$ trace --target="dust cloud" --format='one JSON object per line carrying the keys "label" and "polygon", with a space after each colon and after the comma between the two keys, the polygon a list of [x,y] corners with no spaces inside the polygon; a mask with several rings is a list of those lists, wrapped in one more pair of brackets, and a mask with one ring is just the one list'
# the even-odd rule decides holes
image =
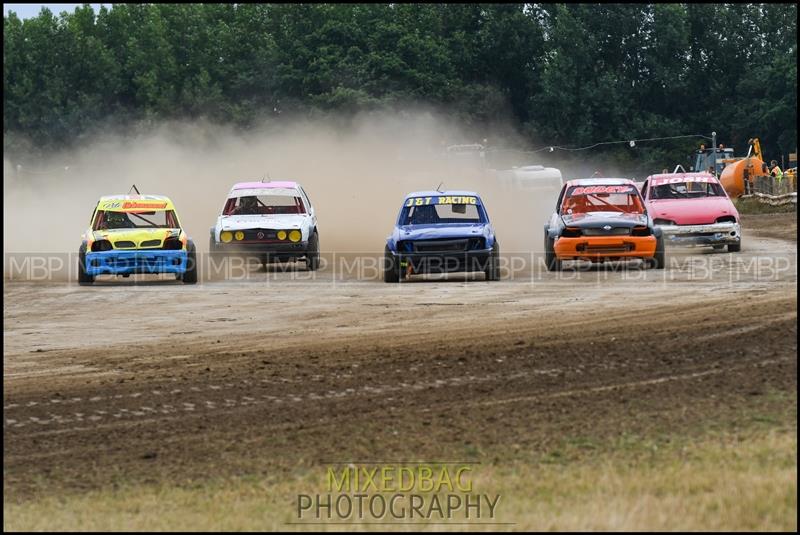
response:
{"label": "dust cloud", "polygon": [[542,226],[550,212],[557,190],[517,191],[501,183],[478,155],[447,155],[447,145],[479,142],[487,133],[472,130],[428,111],[403,115],[367,114],[344,121],[297,121],[278,130],[273,126],[243,132],[201,121],[163,124],[136,138],[119,134],[100,135],[77,150],[53,154],[44,161],[28,162],[4,161],[4,253],[75,253],[99,196],[127,193],[134,183],[143,194],[167,194],[175,203],[183,225],[202,253],[208,249],[209,228],[213,226],[233,183],[254,180],[295,180],[303,184],[317,211],[322,252],[381,253],[405,195],[411,191],[437,188],[475,190],[481,195],[497,231],[502,253],[528,252],[542,248]]}

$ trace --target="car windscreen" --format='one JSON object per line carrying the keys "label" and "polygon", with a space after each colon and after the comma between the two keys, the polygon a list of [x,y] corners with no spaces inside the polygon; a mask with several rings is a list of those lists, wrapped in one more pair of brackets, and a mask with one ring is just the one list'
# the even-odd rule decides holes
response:
{"label": "car windscreen", "polygon": [[484,223],[486,220],[477,198],[473,196],[443,196],[439,197],[413,197],[406,200],[400,215],[399,225],[422,225],[456,223]]}
{"label": "car windscreen", "polygon": [[282,214],[302,214],[306,213],[305,207],[302,199],[298,196],[284,195],[254,195],[250,196],[233,197],[228,199],[223,211],[223,215],[259,215]]}
{"label": "car windscreen", "polygon": [[141,211],[105,211],[101,210],[96,213],[93,230],[137,229],[161,228],[180,228],[177,219],[173,210]]}
{"label": "car windscreen", "polygon": [[636,186],[631,185],[611,186],[599,185],[597,186],[573,186],[568,189],[562,205],[562,214],[572,214],[607,211],[612,212],[637,213],[642,214],[645,210]]}
{"label": "car windscreen", "polygon": [[693,180],[689,181],[670,182],[661,184],[654,184],[650,189],[650,199],[681,199],[694,198],[717,197],[724,197],[725,193],[721,185],[718,182]]}

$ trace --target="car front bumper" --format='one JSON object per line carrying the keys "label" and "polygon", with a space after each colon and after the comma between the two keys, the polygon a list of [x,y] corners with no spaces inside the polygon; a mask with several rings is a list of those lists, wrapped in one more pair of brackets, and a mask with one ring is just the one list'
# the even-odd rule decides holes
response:
{"label": "car front bumper", "polygon": [[304,256],[308,250],[308,241],[292,242],[285,241],[277,242],[250,242],[233,241],[226,243],[217,241],[211,253],[217,253],[241,255],[249,255],[247,254],[274,256],[279,257],[295,257]]}
{"label": "car front bumper", "polygon": [[705,225],[665,225],[659,226],[665,239],[665,243],[670,245],[685,246],[708,246],[740,243],[741,239],[740,223],[716,223]]}
{"label": "car front bumper", "polygon": [[398,258],[401,269],[407,269],[410,265],[412,273],[426,273],[483,271],[487,269],[492,253],[492,249],[480,249],[482,250],[459,251],[403,252],[394,254]]}
{"label": "car front bumper", "polygon": [[101,252],[88,252],[85,256],[85,269],[87,274],[93,276],[107,274],[124,275],[142,273],[184,273],[187,268],[187,262],[188,256],[185,250],[114,250]]}
{"label": "car front bumper", "polygon": [[651,258],[655,255],[657,238],[652,236],[593,236],[569,237],[560,237],[555,241],[554,251],[558,259],[589,259],[644,258]]}

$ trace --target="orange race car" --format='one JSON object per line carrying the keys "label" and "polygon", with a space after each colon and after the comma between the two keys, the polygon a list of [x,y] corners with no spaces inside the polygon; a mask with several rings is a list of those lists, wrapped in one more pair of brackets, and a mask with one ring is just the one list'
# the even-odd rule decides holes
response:
{"label": "orange race car", "polygon": [[561,270],[563,260],[574,260],[583,259],[595,262],[633,258],[640,258],[656,269],[663,269],[665,264],[664,241],[659,228],[655,227],[647,211],[639,190],[633,181],[626,179],[593,178],[568,181],[562,188],[555,210],[545,228],[545,261],[549,271]]}

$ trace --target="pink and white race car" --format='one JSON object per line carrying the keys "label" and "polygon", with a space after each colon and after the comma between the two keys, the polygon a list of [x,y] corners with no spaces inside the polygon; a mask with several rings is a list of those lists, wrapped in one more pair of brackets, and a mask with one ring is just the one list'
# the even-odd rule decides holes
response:
{"label": "pink and white race car", "polygon": [[715,249],[721,249],[727,246],[729,252],[739,252],[741,247],[741,231],[739,214],[722,186],[714,176],[706,172],[672,173],[651,175],[644,182],[641,189],[648,211],[654,222],[662,231],[666,244],[686,246],[711,246]]}
{"label": "pink and white race car", "polygon": [[259,257],[263,263],[305,260],[307,269],[313,271],[319,267],[319,238],[315,211],[306,192],[300,184],[292,181],[271,181],[267,182],[244,182],[235,184],[230,191],[215,225],[210,230],[210,253],[215,254],[228,253]]}

